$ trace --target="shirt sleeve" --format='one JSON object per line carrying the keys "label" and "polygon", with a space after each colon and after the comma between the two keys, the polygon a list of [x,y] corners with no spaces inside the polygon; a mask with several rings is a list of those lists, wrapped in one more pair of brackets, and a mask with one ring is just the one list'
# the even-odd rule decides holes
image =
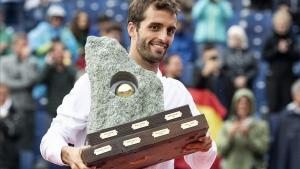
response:
{"label": "shirt sleeve", "polygon": [[84,143],[87,119],[89,113],[90,105],[90,85],[89,80],[87,74],[85,74],[76,82],[73,88],[68,95],[65,96],[62,103],[57,110],[57,116],[53,120],[50,127],[47,132],[43,137],[40,146],[40,150],[43,158],[49,161],[58,165],[64,165],[61,159],[61,151],[62,147],[72,144],[76,146],[80,146]]}
{"label": "shirt sleeve", "polygon": [[215,142],[213,140],[212,147],[208,150],[210,151],[204,152],[197,152],[192,154],[186,155],[184,157],[185,160],[188,165],[193,169],[200,169],[198,168],[205,169],[210,169],[216,157],[217,151],[217,147]]}

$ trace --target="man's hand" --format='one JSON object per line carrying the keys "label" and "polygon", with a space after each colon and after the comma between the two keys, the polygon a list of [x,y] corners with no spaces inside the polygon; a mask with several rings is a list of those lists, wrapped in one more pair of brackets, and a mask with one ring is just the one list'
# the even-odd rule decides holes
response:
{"label": "man's hand", "polygon": [[278,44],[278,49],[280,53],[287,53],[289,49],[289,48],[287,40],[280,40]]}
{"label": "man's hand", "polygon": [[66,146],[62,148],[61,155],[62,161],[66,164],[68,164],[71,168],[72,169],[96,169],[96,167],[87,167],[83,162],[81,158],[81,154],[83,150],[84,149],[88,148],[88,146],[82,147],[74,147]]}
{"label": "man's hand", "polygon": [[239,76],[234,79],[234,84],[236,88],[241,88],[246,87],[247,83],[247,78],[244,76]]}
{"label": "man's hand", "polygon": [[199,139],[195,142],[188,144],[183,148],[183,152],[185,153],[192,152],[198,152],[196,151],[207,152],[212,146],[212,140],[210,136],[204,136],[199,138],[197,138]]}

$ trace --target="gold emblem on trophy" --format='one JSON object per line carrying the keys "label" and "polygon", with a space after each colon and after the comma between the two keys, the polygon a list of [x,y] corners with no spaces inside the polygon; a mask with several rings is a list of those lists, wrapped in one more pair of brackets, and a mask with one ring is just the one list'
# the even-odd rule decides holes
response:
{"label": "gold emblem on trophy", "polygon": [[135,90],[133,86],[131,84],[127,83],[123,83],[118,86],[117,87],[115,93],[117,96],[126,97],[132,96],[135,92]]}

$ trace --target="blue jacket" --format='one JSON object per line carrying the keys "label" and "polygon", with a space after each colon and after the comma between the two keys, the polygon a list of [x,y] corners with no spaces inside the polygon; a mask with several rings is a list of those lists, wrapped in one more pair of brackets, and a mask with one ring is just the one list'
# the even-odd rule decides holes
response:
{"label": "blue jacket", "polygon": [[192,10],[192,16],[196,24],[194,37],[194,41],[197,43],[214,42],[221,43],[225,43],[226,41],[226,22],[232,17],[233,13],[230,4],[225,0],[219,0],[218,2],[214,3],[213,3],[209,0],[199,0],[194,6]]}
{"label": "blue jacket", "polygon": [[31,31],[30,31],[28,36],[29,40],[29,44],[32,50],[36,52],[39,51],[45,51],[41,53],[44,55],[44,54],[49,51],[46,49],[50,49],[50,44],[53,39],[58,38],[66,47],[71,53],[73,62],[77,60],[79,56],[77,43],[75,38],[69,29],[66,27],[53,28],[48,22],[41,22],[38,26]]}

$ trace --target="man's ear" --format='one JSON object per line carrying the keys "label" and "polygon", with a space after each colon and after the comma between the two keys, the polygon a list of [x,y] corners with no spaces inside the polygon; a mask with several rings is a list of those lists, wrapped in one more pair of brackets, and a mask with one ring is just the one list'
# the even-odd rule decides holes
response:
{"label": "man's ear", "polygon": [[131,39],[135,39],[136,35],[136,29],[137,31],[136,26],[133,22],[129,22],[127,27],[128,33]]}

